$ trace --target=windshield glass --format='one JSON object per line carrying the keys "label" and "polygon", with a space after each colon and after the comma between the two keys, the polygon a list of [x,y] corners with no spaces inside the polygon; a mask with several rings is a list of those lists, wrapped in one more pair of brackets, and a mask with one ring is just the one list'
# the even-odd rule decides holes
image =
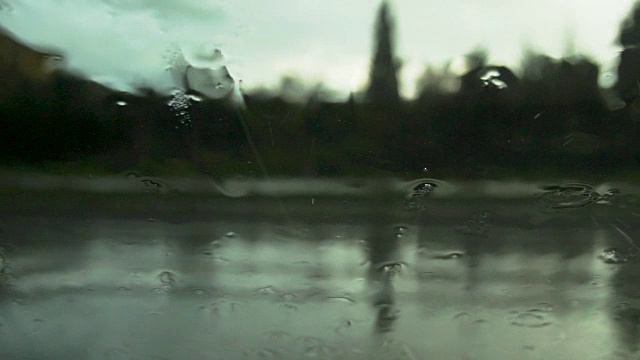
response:
{"label": "windshield glass", "polygon": [[235,1],[187,0],[0,0],[0,359],[66,359],[486,359],[539,358],[568,359],[633,359],[640,356],[640,262],[640,5],[631,0],[512,1],[312,0]]}

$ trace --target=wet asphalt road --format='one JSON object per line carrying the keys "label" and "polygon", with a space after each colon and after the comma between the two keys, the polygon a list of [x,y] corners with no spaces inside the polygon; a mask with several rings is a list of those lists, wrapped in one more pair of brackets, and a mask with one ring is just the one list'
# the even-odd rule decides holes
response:
{"label": "wet asphalt road", "polygon": [[640,237],[638,194],[622,194],[584,204],[583,195],[567,192],[556,195],[508,197],[348,196],[224,197],[193,196],[188,194],[106,194],[47,191],[16,191],[2,193],[0,212],[0,359],[524,359],[634,359],[640,357],[640,262],[636,242]]}

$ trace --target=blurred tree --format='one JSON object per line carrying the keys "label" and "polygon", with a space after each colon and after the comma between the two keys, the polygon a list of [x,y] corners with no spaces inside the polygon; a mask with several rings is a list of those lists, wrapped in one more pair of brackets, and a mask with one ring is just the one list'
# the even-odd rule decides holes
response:
{"label": "blurred tree", "polygon": [[640,45],[640,3],[637,3],[634,7],[631,14],[629,16],[623,23],[621,29],[618,40],[619,44],[626,48],[630,47],[634,47]]}
{"label": "blurred tree", "polygon": [[535,121],[531,123],[531,129],[542,137],[542,133],[552,136],[560,136],[572,131],[582,131],[600,134],[604,131],[602,121],[604,117],[605,107],[598,83],[599,71],[597,64],[587,58],[578,56],[557,60],[545,55],[536,53],[530,50],[526,50],[521,65],[521,75],[526,101],[523,105],[524,110],[530,116],[535,117]]}
{"label": "blurred tree", "polygon": [[310,91],[308,87],[301,78],[293,75],[285,75],[280,81],[279,96],[283,99],[288,102],[305,102],[310,95]]}
{"label": "blurred tree", "polygon": [[622,24],[618,40],[618,43],[623,47],[618,68],[618,79],[614,88],[619,96],[627,103],[639,97],[640,77],[640,48],[640,3],[636,4],[628,18]]}
{"label": "blurred tree", "polygon": [[467,69],[470,73],[476,69],[486,66],[488,63],[488,51],[485,47],[479,46],[464,56],[467,63]]}
{"label": "blurred tree", "polygon": [[367,100],[376,103],[391,104],[398,103],[400,99],[398,89],[398,83],[397,74],[399,67],[399,63],[395,57],[394,53],[393,34],[393,21],[390,14],[388,1],[384,1],[379,9],[376,23],[375,42],[375,50],[374,57],[372,61],[369,86],[367,92]]}
{"label": "blurred tree", "polygon": [[457,95],[457,102],[462,108],[452,140],[455,145],[456,156],[460,160],[464,159],[475,176],[475,171],[472,166],[484,165],[494,163],[497,157],[501,156],[502,162],[507,160],[503,151],[505,142],[510,140],[518,122],[515,115],[516,101],[519,94],[519,80],[511,70],[503,66],[488,65],[483,61],[487,57],[483,56],[478,58],[469,71],[460,78],[460,89]]}
{"label": "blurred tree", "polygon": [[636,164],[640,163],[640,67],[640,1],[634,7],[626,20],[622,24],[618,41],[623,47],[618,67],[617,75],[617,82],[614,87],[617,94],[627,105],[621,114],[617,114],[613,118],[619,121],[613,125],[618,127],[617,134],[624,133],[626,139],[624,147],[625,156],[634,160]]}
{"label": "blurred tree", "polygon": [[429,102],[433,97],[438,98],[444,96],[448,96],[458,91],[460,86],[460,78],[450,71],[450,62],[442,68],[437,68],[433,66],[427,66],[424,72],[417,82],[416,91],[418,95],[417,99],[421,102]]}

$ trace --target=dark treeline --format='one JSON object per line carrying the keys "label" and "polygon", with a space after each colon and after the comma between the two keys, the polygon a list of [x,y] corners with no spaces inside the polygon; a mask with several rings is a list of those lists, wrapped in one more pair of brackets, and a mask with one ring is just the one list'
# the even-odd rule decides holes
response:
{"label": "dark treeline", "polygon": [[503,176],[540,177],[562,175],[635,173],[640,163],[640,8],[636,7],[621,27],[619,43],[622,47],[616,85],[608,90],[598,86],[599,65],[580,55],[557,59],[533,52],[527,53],[517,74],[507,67],[488,63],[486,51],[474,51],[467,56],[467,72],[460,76],[428,68],[421,82],[417,99],[405,102],[399,95],[397,74],[400,66],[393,49],[393,20],[386,2],[378,12],[369,86],[363,94],[352,94],[346,102],[325,101],[319,89],[303,101],[292,101],[284,94],[242,94],[243,100],[234,99],[233,86],[212,76],[216,97],[192,85],[194,78],[207,71],[187,66],[182,73],[183,89],[167,96],[144,88],[137,94],[122,93],[62,70],[41,70],[52,57],[20,45],[7,34],[2,34],[0,71],[7,80],[0,87],[0,159],[7,167],[26,166],[57,170],[114,173],[133,169],[147,173],[185,175],[198,173],[218,176],[251,175],[323,176],[408,175],[425,174],[436,177],[486,177]]}

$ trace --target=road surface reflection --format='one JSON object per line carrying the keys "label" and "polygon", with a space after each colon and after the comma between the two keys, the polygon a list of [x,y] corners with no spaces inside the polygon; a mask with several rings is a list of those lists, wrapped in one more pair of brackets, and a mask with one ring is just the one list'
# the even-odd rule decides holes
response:
{"label": "road surface reflection", "polygon": [[[0,279],[0,358],[86,359],[488,359],[517,358],[592,359],[633,358],[640,355],[640,267],[634,241],[640,234],[637,197],[631,196],[608,205],[546,211],[537,199],[498,200],[489,198],[437,200],[388,197],[374,201],[315,197],[304,206],[295,202],[291,218],[276,220],[261,208],[265,203],[245,201],[236,217],[222,204],[224,216],[216,217],[216,209],[208,209],[209,219],[168,219],[154,213],[156,206],[129,216],[107,216],[83,202],[86,211],[73,215],[40,206],[15,210],[4,208],[0,223],[0,249],[2,272]],[[305,208],[321,207],[323,211],[304,215]],[[286,199],[278,199],[288,212],[293,206]]]}

